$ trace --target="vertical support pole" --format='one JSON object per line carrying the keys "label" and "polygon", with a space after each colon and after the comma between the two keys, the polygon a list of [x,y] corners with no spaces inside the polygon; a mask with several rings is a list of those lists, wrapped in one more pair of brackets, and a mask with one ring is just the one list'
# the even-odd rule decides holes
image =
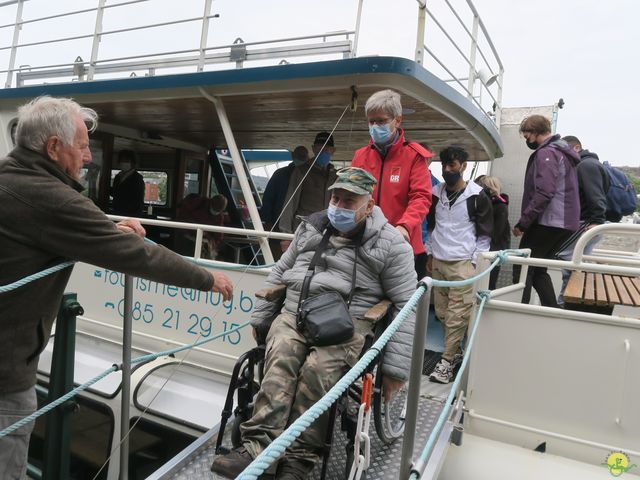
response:
{"label": "vertical support pole", "polygon": [[133,277],[125,274],[124,299],[123,347],[122,360],[122,377],[121,400],[120,425],[120,436],[121,440],[120,449],[120,473],[119,480],[128,480],[129,441],[128,433],[129,429],[130,404],[131,358],[132,332],[132,314],[133,292]]}
{"label": "vertical support pole", "polygon": [[22,16],[24,1],[26,0],[18,0],[17,4],[16,17],[14,28],[9,62],[7,75],[5,84],[5,88],[10,88],[11,86],[17,51],[20,32],[22,28]]}
{"label": "vertical support pole", "polygon": [[355,58],[357,55],[357,49],[359,40],[360,32],[360,26],[362,13],[362,9],[364,0],[358,0],[358,6],[356,19],[354,39],[353,45],[351,53],[351,58]]}
{"label": "vertical support pole", "polygon": [[[56,327],[51,367],[50,383],[48,393],[48,403],[64,395],[73,389],[75,346],[76,316],[84,313],[75,293],[66,293],[63,297],[56,321]],[[76,403],[70,400],[48,414],[46,421],[46,433],[44,449],[44,469],[43,474],[45,479],[56,479],[69,478],[70,441],[71,431],[70,419]]]}
{"label": "vertical support pole", "polygon": [[501,120],[502,100],[503,86],[502,88],[503,83],[504,69],[501,67],[499,71],[498,81],[497,100],[497,104],[495,113],[495,117],[496,125],[500,131],[501,125]]}
{"label": "vertical support pole", "polygon": [[205,59],[208,36],[210,18],[210,15],[212,0],[205,0],[204,6],[204,10],[202,20],[202,26],[200,43],[199,52],[199,59],[197,69],[198,72],[202,72],[204,68]]}
{"label": "vertical support pole", "polygon": [[199,228],[196,231],[196,237],[194,251],[194,259],[200,259],[201,257],[202,248],[203,236],[203,230]]}
{"label": "vertical support pole", "polygon": [[468,81],[468,98],[472,99],[474,95],[474,86],[476,78],[476,67],[475,69],[476,61],[477,45],[479,22],[479,17],[476,13],[474,16],[472,30],[472,34],[470,54],[469,58],[470,62]]}
{"label": "vertical support pole", "polygon": [[424,351],[426,340],[429,309],[432,286],[432,278],[426,277],[419,282],[426,287],[426,290],[420,299],[417,307],[411,366],[407,398],[408,398],[404,433],[403,438],[401,463],[400,468],[400,479],[404,480],[408,478],[411,472],[417,420],[417,412],[420,395]]}
{"label": "vertical support pole", "polygon": [[418,0],[419,5],[418,16],[418,22],[416,44],[415,52],[414,57],[416,63],[423,65],[424,59],[425,30],[426,18],[426,0]]}
{"label": "vertical support pole", "polygon": [[87,77],[87,81],[91,81],[94,77],[96,64],[97,60],[100,41],[103,27],[102,22],[106,0],[99,0],[96,12],[96,19],[93,38],[91,55]]}
{"label": "vertical support pole", "polygon": [[[243,161],[239,150],[235,141],[223,102],[219,97],[214,97],[209,95],[202,89],[200,89],[201,94],[211,101],[215,106],[227,145],[232,158],[238,181],[239,181],[246,205],[248,209],[254,230],[262,232],[264,231],[251,188],[247,179]],[[259,242],[264,259],[266,263],[272,263],[274,261],[267,237],[260,237]]]}

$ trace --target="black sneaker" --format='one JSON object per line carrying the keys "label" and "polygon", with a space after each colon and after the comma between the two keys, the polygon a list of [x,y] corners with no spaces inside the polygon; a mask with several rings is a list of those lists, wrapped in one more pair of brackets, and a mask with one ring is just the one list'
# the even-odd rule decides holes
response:
{"label": "black sneaker", "polygon": [[280,463],[276,477],[279,480],[306,480],[311,472],[313,471],[314,463],[309,461],[293,459],[285,459]]}
{"label": "black sneaker", "polygon": [[214,460],[211,467],[211,471],[215,473],[232,479],[236,477],[249,466],[253,459],[252,457],[245,447],[241,446],[233,450],[229,453],[225,455],[218,455]]}

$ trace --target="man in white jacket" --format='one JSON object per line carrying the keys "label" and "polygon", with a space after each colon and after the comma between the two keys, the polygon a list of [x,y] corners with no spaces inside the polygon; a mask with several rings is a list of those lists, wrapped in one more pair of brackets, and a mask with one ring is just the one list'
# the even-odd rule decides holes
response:
{"label": "man in white jacket", "polygon": [[[434,187],[432,193],[432,206],[428,218],[429,233],[426,247],[428,255],[427,267],[434,279],[452,281],[464,280],[473,276],[478,252],[489,250],[493,222],[491,201],[482,188],[473,182],[464,182],[463,173],[467,165],[468,153],[460,147],[449,147],[440,152],[444,182]],[[462,357],[461,343],[465,335],[469,323],[473,302],[473,286],[445,288],[439,287],[434,289],[434,301],[437,318],[444,324],[444,351],[441,359],[430,376],[431,381],[442,383],[449,383],[453,376],[453,370]]]}

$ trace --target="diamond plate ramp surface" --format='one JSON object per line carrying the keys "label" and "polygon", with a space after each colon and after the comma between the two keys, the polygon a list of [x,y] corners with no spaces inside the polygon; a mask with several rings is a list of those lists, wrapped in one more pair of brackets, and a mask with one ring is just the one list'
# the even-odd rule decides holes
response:
{"label": "diamond plate ramp surface", "polygon": [[[414,457],[420,453],[440,413],[450,385],[441,385],[430,383],[427,378],[423,377],[416,430]],[[371,464],[367,472],[367,480],[387,479],[398,479],[401,458],[402,438],[391,445],[386,445],[378,439],[372,421],[370,431],[372,436],[371,449]],[[184,461],[173,469],[168,474],[157,478],[182,480],[209,479],[223,479],[210,472],[210,467],[214,457],[215,443],[215,437],[206,442]],[[345,447],[347,443],[346,434],[340,430],[340,423],[337,419],[334,432],[333,443],[326,476],[326,480],[340,480],[345,478],[346,460],[346,452]],[[321,465],[319,464],[308,478],[315,480],[320,480]],[[224,445],[229,445],[231,441],[224,441]]]}

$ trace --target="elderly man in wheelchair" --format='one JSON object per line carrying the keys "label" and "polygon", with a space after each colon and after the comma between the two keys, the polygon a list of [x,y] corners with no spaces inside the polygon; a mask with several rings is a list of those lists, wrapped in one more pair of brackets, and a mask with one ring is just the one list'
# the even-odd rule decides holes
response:
{"label": "elderly man in wheelchair", "polygon": [[[313,214],[302,221],[289,248],[273,268],[266,282],[267,287],[287,286],[283,303],[259,301],[253,315],[254,335],[258,343],[266,341],[264,376],[254,404],[253,416],[240,426],[242,446],[214,459],[211,471],[234,479],[287,427],[322,397],[358,359],[367,335],[371,335],[374,325],[364,318],[365,312],[382,300],[390,299],[396,314],[407,302],[417,287],[412,249],[397,229],[390,225],[372,198],[376,178],[364,170],[351,167],[339,170],[336,182],[331,186],[332,196],[327,210]],[[286,451],[277,468],[276,478],[280,480],[306,479],[319,457],[326,434],[327,418],[325,414],[310,426]],[[415,317],[411,314],[388,343],[382,366],[382,386],[386,402],[401,388],[408,378]]]}

